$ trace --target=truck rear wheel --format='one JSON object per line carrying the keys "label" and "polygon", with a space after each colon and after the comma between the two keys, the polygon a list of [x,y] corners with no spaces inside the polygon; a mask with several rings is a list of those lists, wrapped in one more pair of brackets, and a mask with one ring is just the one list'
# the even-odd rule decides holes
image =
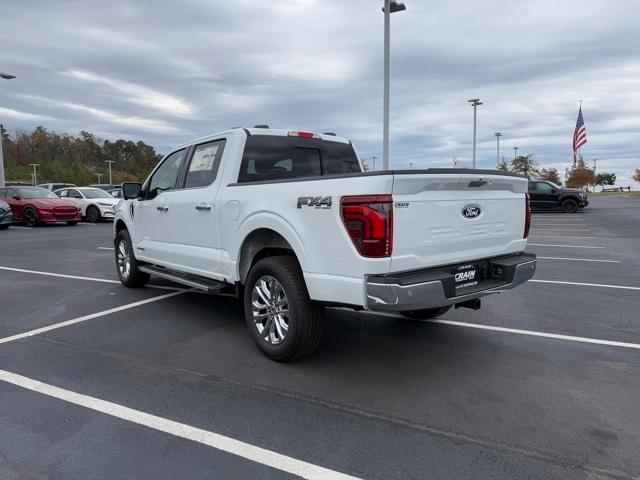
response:
{"label": "truck rear wheel", "polygon": [[321,340],[324,316],[324,308],[311,302],[301,270],[295,258],[291,256],[272,256],[258,261],[250,270],[244,290],[244,307],[246,321],[252,337],[264,354],[273,360],[285,362],[306,356],[316,349]]}
{"label": "truck rear wheel", "polygon": [[451,305],[437,308],[418,310],[401,312],[402,315],[408,318],[419,320],[423,320],[432,319],[440,316],[451,310]]}

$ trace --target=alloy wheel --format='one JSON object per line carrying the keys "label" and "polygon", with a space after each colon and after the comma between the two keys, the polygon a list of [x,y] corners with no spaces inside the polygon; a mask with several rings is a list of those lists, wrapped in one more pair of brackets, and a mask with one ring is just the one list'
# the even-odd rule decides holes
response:
{"label": "alloy wheel", "polygon": [[285,339],[288,333],[290,316],[288,299],[285,291],[281,284],[277,279],[270,275],[264,275],[257,280],[253,287],[251,300],[252,304],[252,310],[254,323],[260,336],[268,343],[274,345],[281,344]]}
{"label": "alloy wheel", "polygon": [[122,239],[118,245],[117,257],[117,261],[119,272],[122,278],[127,279],[130,273],[131,267],[131,261],[130,256],[128,252],[126,240]]}

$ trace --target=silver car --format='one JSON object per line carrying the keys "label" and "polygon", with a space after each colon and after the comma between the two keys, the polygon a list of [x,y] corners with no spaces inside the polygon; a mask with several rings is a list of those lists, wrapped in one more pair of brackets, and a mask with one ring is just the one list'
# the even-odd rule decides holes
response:
{"label": "silver car", "polygon": [[0,230],[8,229],[12,222],[12,210],[9,204],[1,200],[0,201]]}

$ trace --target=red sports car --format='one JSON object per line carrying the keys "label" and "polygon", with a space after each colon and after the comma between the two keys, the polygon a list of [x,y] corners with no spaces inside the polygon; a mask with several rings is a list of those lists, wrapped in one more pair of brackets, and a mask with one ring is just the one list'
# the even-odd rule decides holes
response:
{"label": "red sports car", "polygon": [[59,198],[49,190],[40,187],[24,186],[14,186],[10,187],[0,188],[0,198],[11,206],[14,221],[23,221],[26,225],[31,227],[35,226],[39,223],[60,222],[65,222],[69,225],[76,225],[81,219],[81,210],[78,204],[72,200]]}

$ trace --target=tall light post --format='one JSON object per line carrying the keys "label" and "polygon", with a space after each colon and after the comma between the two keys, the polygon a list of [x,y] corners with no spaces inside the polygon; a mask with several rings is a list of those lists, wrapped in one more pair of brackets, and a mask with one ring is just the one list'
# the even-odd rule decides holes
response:
{"label": "tall light post", "polygon": [[500,162],[500,137],[504,135],[500,132],[495,132],[494,135],[496,137],[497,145],[497,161],[496,166],[499,166]]}
{"label": "tall light post", "polygon": [[373,155],[375,156],[372,156],[373,164],[373,171],[376,171],[376,164],[377,156]]}
{"label": "tall light post", "polygon": [[109,180],[109,185],[113,185],[112,180],[112,164],[116,162],[115,161],[109,160],[103,162],[108,164]]}
{"label": "tall light post", "polygon": [[104,174],[96,173],[93,175],[97,176],[98,180],[98,185],[102,184],[101,183],[101,178],[103,175]]}
{"label": "tall light post", "polygon": [[394,0],[386,0],[383,8],[384,18],[384,78],[383,111],[383,170],[389,170],[389,101],[390,89],[389,85],[390,81],[390,14],[406,10],[404,3],[399,3]]}
{"label": "tall light post", "polygon": [[514,152],[514,159],[518,158],[517,157],[517,152],[519,148],[520,147],[515,146],[514,148],[513,146]]}
{"label": "tall light post", "polygon": [[[5,187],[4,161],[3,154],[4,152],[2,135],[0,135],[0,187]],[[0,79],[9,80],[14,79],[16,76],[9,74],[0,72]],[[1,127],[0,130],[1,132]]]}
{"label": "tall light post", "polygon": [[33,184],[34,186],[37,185],[37,172],[36,174],[37,167],[40,164],[35,163],[31,163],[28,165],[33,166]]}
{"label": "tall light post", "polygon": [[473,169],[477,168],[476,167],[476,137],[477,115],[477,107],[483,103],[479,99],[475,98],[477,99],[472,99],[467,101],[473,106],[474,110],[473,136]]}

